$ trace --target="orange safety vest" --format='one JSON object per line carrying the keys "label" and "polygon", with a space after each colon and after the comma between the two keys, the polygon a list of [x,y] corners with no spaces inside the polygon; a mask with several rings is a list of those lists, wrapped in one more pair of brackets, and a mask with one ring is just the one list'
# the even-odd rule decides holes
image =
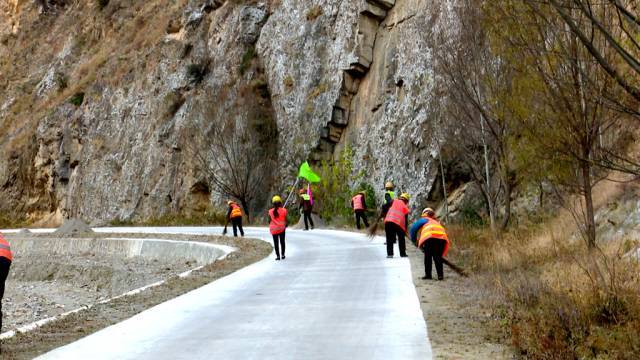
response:
{"label": "orange safety vest", "polygon": [[242,217],[242,211],[240,207],[240,206],[235,203],[231,203],[233,204],[230,204],[232,211],[231,209],[230,217],[231,219],[235,218]]}
{"label": "orange safety vest", "polygon": [[427,240],[432,239],[441,239],[446,241],[446,244],[442,256],[446,256],[449,248],[450,242],[445,229],[438,221],[432,218],[427,217],[429,222],[424,225],[421,230],[419,239],[418,243],[418,247],[421,248]]}
{"label": "orange safety vest", "polygon": [[0,235],[0,257],[3,257],[11,261],[13,260],[13,255],[11,250],[10,245],[2,235],[1,233]]}
{"label": "orange safety vest", "polygon": [[274,217],[274,208],[269,210],[270,221],[269,230],[272,235],[276,235],[285,232],[286,228],[286,222],[287,210],[284,208],[278,208],[278,218]]}
{"label": "orange safety vest", "polygon": [[352,198],[353,206],[354,211],[360,210],[364,210],[364,205],[363,196],[362,194],[358,194]]}
{"label": "orange safety vest", "polygon": [[392,204],[388,211],[384,221],[385,223],[390,222],[394,223],[398,225],[406,232],[406,216],[409,212],[409,210],[405,203],[401,200],[397,199],[392,202]]}

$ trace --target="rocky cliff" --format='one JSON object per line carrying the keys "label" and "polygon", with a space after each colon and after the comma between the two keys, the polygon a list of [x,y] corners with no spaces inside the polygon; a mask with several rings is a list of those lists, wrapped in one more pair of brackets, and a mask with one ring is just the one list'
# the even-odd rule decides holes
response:
{"label": "rocky cliff", "polygon": [[63,217],[80,216],[97,223],[114,219],[142,219],[173,212],[203,211],[216,197],[199,171],[192,149],[206,148],[216,128],[242,129],[250,138],[246,148],[256,148],[263,163],[263,195],[256,203],[264,202],[269,192],[280,191],[294,178],[296,165],[307,159],[317,161],[335,156],[347,145],[354,149],[356,171],[366,173],[366,181],[377,187],[389,178],[416,197],[415,205],[425,202],[435,177],[433,133],[437,127],[436,81],[431,56],[433,33],[451,31],[452,1],[388,0],[300,0],[261,1],[221,0],[85,1],[11,0],[0,8],[0,199],[5,211],[58,221]]}

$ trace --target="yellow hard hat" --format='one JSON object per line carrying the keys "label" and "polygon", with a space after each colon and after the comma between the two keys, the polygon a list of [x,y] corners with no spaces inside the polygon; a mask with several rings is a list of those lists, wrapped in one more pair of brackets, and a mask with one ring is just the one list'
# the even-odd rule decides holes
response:
{"label": "yellow hard hat", "polygon": [[228,200],[227,203],[229,205],[233,204],[235,202],[231,200]]}
{"label": "yellow hard hat", "polygon": [[410,197],[411,196],[407,193],[402,193],[400,196],[400,198],[405,200],[408,201],[409,201]]}
{"label": "yellow hard hat", "polygon": [[272,199],[272,203],[282,203],[282,200],[280,196],[278,195],[274,195]]}
{"label": "yellow hard hat", "polygon": [[385,187],[387,189],[393,189],[394,187],[394,186],[393,182],[389,181],[390,182],[386,182]]}
{"label": "yellow hard hat", "polygon": [[432,208],[426,207],[422,212],[423,217],[425,215],[432,217],[435,216],[435,212]]}
{"label": "yellow hard hat", "polygon": [[364,191],[359,191],[358,194],[366,195],[366,192]]}

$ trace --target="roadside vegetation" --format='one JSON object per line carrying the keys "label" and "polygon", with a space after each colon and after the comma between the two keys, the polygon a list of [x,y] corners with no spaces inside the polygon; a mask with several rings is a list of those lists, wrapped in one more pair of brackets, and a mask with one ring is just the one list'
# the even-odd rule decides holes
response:
{"label": "roadside vegetation", "polygon": [[547,1],[515,0],[472,2],[458,8],[458,21],[468,29],[454,38],[436,37],[435,65],[443,76],[438,85],[446,100],[439,103],[446,124],[456,124],[455,128],[446,129],[441,139],[446,152],[458,159],[471,180],[479,187],[484,207],[479,213],[462,209],[457,224],[447,224],[454,242],[452,259],[473,272],[493,318],[521,356],[533,359],[636,359],[640,354],[640,269],[636,253],[638,242],[623,235],[614,238],[599,230],[612,220],[597,215],[605,208],[637,197],[640,171],[637,142],[640,108],[640,10],[634,1],[551,0]]}

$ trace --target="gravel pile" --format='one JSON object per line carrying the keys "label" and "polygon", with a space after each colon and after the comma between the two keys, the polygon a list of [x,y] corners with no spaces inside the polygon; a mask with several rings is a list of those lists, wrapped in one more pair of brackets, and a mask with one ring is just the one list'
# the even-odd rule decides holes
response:
{"label": "gravel pile", "polygon": [[64,222],[62,226],[57,229],[53,234],[60,237],[78,237],[94,233],[91,227],[83,221],[79,219],[69,219]]}

